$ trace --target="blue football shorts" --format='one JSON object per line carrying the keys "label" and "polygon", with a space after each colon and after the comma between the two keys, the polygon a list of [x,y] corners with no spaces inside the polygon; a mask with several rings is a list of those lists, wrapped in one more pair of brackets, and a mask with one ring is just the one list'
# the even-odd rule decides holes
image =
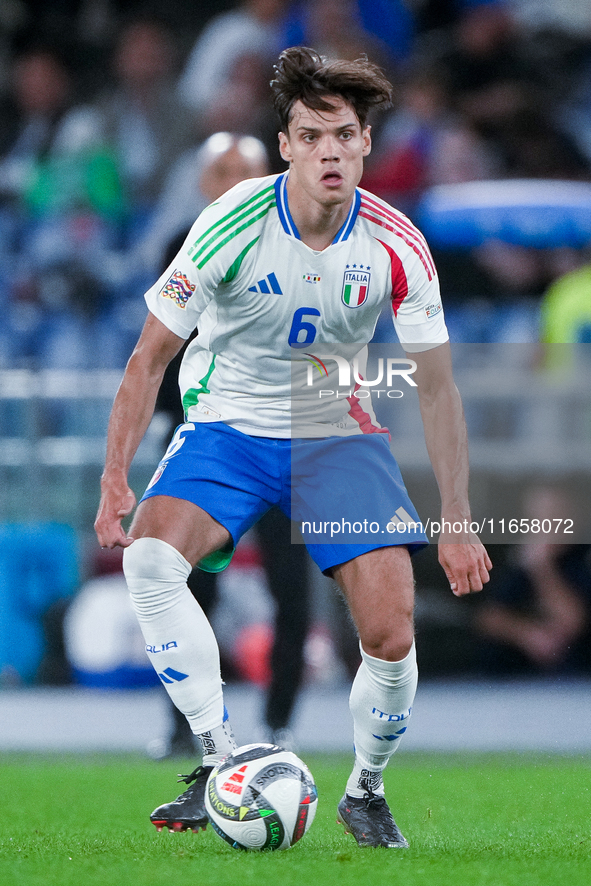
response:
{"label": "blue football shorts", "polygon": [[406,545],[411,553],[429,543],[417,513],[409,498],[397,464],[390,450],[387,434],[378,434],[298,440],[249,436],[222,422],[186,423],[178,427],[142,499],[163,495],[190,501],[202,508],[227,529],[232,539],[232,545],[200,562],[201,568],[216,572],[228,565],[234,548],[243,534],[255,524],[271,506],[278,505],[292,520],[297,530],[295,537],[303,540],[312,558],[323,572],[371,550],[394,545]]}

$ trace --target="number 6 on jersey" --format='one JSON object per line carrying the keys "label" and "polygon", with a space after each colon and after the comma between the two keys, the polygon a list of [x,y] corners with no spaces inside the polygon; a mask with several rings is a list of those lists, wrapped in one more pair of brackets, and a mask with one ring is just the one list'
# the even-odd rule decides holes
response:
{"label": "number 6 on jersey", "polygon": [[[314,324],[303,319],[305,316],[321,317],[320,311],[315,308],[309,307],[301,307],[295,311],[289,335],[288,342],[291,347],[298,348],[302,348],[312,343],[316,336],[317,331]],[[304,337],[300,337],[303,331]]]}

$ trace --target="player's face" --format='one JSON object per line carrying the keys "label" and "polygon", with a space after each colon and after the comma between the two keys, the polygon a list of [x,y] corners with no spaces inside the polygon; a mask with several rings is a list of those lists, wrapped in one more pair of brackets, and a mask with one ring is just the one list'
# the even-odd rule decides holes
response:
{"label": "player's face", "polygon": [[318,111],[307,108],[300,100],[294,104],[288,132],[279,134],[281,157],[290,163],[290,186],[301,190],[318,203],[327,206],[349,203],[363,173],[363,159],[371,151],[370,127],[362,128],[352,106],[340,98],[334,97],[334,111]]}

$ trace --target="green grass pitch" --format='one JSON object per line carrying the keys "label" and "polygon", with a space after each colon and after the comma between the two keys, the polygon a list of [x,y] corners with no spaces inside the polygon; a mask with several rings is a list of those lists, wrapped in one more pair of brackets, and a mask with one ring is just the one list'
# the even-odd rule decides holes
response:
{"label": "green grass pitch", "polygon": [[315,822],[305,839],[287,852],[244,853],[231,849],[210,829],[197,835],[157,833],[147,820],[155,805],[177,796],[176,773],[192,769],[192,761],[155,763],[136,756],[44,756],[6,755],[0,758],[0,883],[4,886],[218,886],[334,886],[363,886],[377,883],[392,886],[586,886],[591,883],[591,760],[533,755],[419,755],[403,753],[393,760],[386,774],[387,795],[399,825],[411,843],[410,850],[361,850],[335,821],[335,810],[348,773],[348,758],[304,755],[317,781],[320,800]]}

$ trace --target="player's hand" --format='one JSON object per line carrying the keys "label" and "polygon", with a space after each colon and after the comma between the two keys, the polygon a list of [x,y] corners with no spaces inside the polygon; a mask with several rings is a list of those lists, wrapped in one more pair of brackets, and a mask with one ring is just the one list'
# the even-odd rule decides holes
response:
{"label": "player's hand", "polygon": [[492,563],[486,550],[477,537],[473,536],[469,541],[460,543],[452,543],[440,542],[438,548],[439,561],[448,579],[452,591],[457,597],[482,590],[484,585],[490,580],[489,571],[492,567]]}
{"label": "player's hand", "polygon": [[101,498],[97,515],[94,526],[100,546],[111,549],[117,546],[128,547],[134,539],[126,535],[121,523],[122,519],[131,513],[135,506],[136,500],[134,493],[128,486],[126,482],[116,483],[103,481]]}

